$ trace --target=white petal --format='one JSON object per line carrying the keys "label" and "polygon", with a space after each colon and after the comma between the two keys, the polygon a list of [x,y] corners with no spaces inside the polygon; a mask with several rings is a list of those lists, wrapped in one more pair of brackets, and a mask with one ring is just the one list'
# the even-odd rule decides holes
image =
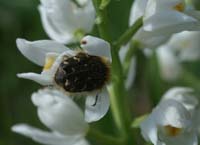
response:
{"label": "white petal", "polygon": [[199,103],[197,98],[191,94],[194,92],[193,89],[185,87],[175,87],[166,92],[162,98],[162,101],[164,101],[168,99],[173,99],[179,102],[183,105],[184,105],[185,108],[192,111],[194,108],[195,110],[195,106],[196,108],[198,104]]}
{"label": "white petal", "polygon": [[79,29],[83,29],[86,32],[90,32],[92,29],[95,22],[95,10],[93,5],[92,0],[88,0],[87,3],[85,1],[85,5],[84,3],[81,9],[79,8],[77,8],[74,14],[74,18]]}
{"label": "white petal", "polygon": [[176,87],[172,88],[165,93],[163,97],[163,99],[173,99],[177,96],[179,95],[183,95],[188,93],[192,93],[193,91],[193,89],[186,87]]}
{"label": "white petal", "polygon": [[153,31],[157,29],[161,29],[163,28],[170,27],[168,26],[175,27],[177,24],[194,22],[198,21],[196,20],[195,19],[191,17],[175,11],[160,11],[159,13],[155,15],[148,19],[149,18],[144,18],[144,30],[149,31]]}
{"label": "white petal", "polygon": [[16,75],[20,78],[22,78],[32,80],[40,84],[45,86],[50,85],[51,85],[53,84],[53,80],[52,76],[43,74],[29,73],[21,73]]}
{"label": "white petal", "polygon": [[110,103],[109,100],[109,96],[107,91],[105,90],[103,91],[99,94],[97,94],[98,96],[99,97],[95,96],[87,96],[85,106],[86,107],[85,110],[85,120],[88,122],[92,122],[97,121],[103,117],[108,112]]}
{"label": "white petal", "polygon": [[[45,8],[41,6],[39,6],[39,8],[38,8],[40,13],[43,26],[44,29],[51,39],[55,40],[61,43],[62,43],[66,44],[64,43],[74,42],[74,39],[73,34],[70,30],[70,28],[65,29],[65,31],[60,30],[59,27],[55,26],[54,25],[54,24],[51,19],[52,18],[49,18],[47,10],[43,9]],[[54,22],[56,22],[55,20]]]}
{"label": "white petal", "polygon": [[[151,31],[157,29],[163,28],[167,26],[172,26],[172,27],[177,24],[192,22],[198,21],[196,19],[185,14],[183,13],[185,12],[180,12],[173,9],[177,4],[182,3],[184,4],[185,3],[181,0],[171,0],[165,1],[153,0],[149,0],[147,4],[145,13],[144,18],[144,29],[148,31]],[[158,22],[160,23],[157,23]]]}
{"label": "white petal", "polygon": [[70,50],[68,48],[63,45],[58,43],[54,41],[48,40],[43,40],[35,41],[31,42],[24,39],[18,39],[16,40],[17,46],[18,48],[23,55],[33,62],[41,66],[43,66],[45,62],[45,57],[46,53],[50,52],[54,52],[61,53],[65,51]]}
{"label": "white petal", "polygon": [[129,21],[130,25],[134,24],[136,20],[140,17],[144,15],[145,10],[146,6],[148,0],[135,0],[132,5],[130,16],[130,20]]}
{"label": "white petal", "polygon": [[12,127],[12,131],[23,135],[33,139],[35,141],[43,144],[54,145],[78,145],[78,143],[81,143],[81,145],[87,145],[87,143],[84,139],[83,137],[79,136],[67,136],[60,134],[57,133],[44,131],[28,125],[24,124],[19,124]]}
{"label": "white petal", "polygon": [[152,115],[150,115],[147,119],[142,122],[140,127],[141,129],[142,134],[146,141],[151,141],[154,145],[158,145],[156,144],[158,141],[157,130],[156,123],[154,119],[154,116]]}
{"label": "white petal", "polygon": [[59,42],[64,43],[74,42],[75,40],[74,33],[78,30],[80,30],[84,32],[90,32],[93,27],[95,20],[95,11],[91,0],[79,3],[80,2],[77,2],[83,6],[81,8],[76,6],[73,1],[67,0],[52,0],[46,1],[48,0],[41,0],[42,4],[39,6],[39,10],[41,15],[42,22],[45,30],[50,37],[55,40]]}
{"label": "white petal", "polygon": [[[198,21],[199,16],[197,15],[200,15],[193,10],[191,11],[186,10],[186,8],[182,11],[177,11],[174,9],[173,8],[179,4],[184,4],[184,1],[180,0],[169,0],[165,1],[153,0],[149,0],[147,4],[143,20],[144,22],[144,27],[143,25],[144,30],[153,32],[154,34],[154,36],[158,36],[169,35],[173,33],[177,33],[186,30],[190,31],[199,30],[200,28],[199,19]],[[194,15],[193,13],[194,11]]]}
{"label": "white petal", "polygon": [[77,105],[67,96],[60,91],[59,90],[49,89],[45,89],[37,92],[32,95],[32,100],[35,105],[38,106],[38,115],[42,123],[44,124],[51,129],[61,133],[69,135],[73,135],[77,134],[84,135],[88,129],[88,124],[85,122],[83,113]]}
{"label": "white petal", "polygon": [[181,128],[187,128],[190,124],[191,126],[191,117],[189,111],[180,103],[174,100],[170,99],[169,99],[160,103],[157,107],[153,112],[155,116],[154,116],[157,123],[159,125],[163,126],[170,125],[174,127]]}
{"label": "white petal", "polygon": [[162,44],[163,44],[170,38],[171,34],[170,35],[164,34],[166,35],[159,35],[157,37],[157,34],[153,34],[157,32],[149,31],[145,31],[142,27],[136,34],[133,39],[139,41],[142,46],[140,47],[147,48],[156,48]]}
{"label": "white petal", "polygon": [[81,41],[81,47],[85,49],[89,54],[97,56],[102,56],[106,57],[111,60],[110,48],[110,44],[106,41],[102,39],[96,37],[90,36],[85,36]]}

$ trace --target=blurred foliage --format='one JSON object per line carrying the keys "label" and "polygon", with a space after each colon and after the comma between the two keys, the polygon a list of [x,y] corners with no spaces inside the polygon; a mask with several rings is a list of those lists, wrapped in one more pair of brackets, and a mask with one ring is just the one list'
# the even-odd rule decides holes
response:
{"label": "blurred foliage", "polygon": [[40,68],[35,65],[23,57],[17,49],[15,42],[16,38],[21,37],[26,38],[30,40],[43,39],[47,38],[41,26],[37,9],[38,2],[33,0],[16,0],[14,1],[0,0],[0,15],[1,19],[0,24],[0,42],[1,54],[0,60],[1,64],[0,79],[0,119],[0,145],[20,145],[25,144],[30,145],[34,144],[30,140],[18,135],[12,133],[10,129],[12,125],[17,123],[24,122],[39,126],[40,124],[37,118],[36,111],[30,100],[30,96],[31,92],[35,91],[39,86],[35,83],[26,80],[18,79],[15,75],[20,72],[35,71],[40,71]]}

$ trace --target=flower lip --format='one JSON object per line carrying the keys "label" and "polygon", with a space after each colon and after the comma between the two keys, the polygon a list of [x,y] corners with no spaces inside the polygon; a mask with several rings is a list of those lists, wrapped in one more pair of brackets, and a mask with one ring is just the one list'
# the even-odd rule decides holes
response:
{"label": "flower lip", "polygon": [[179,3],[173,7],[176,11],[183,12],[185,8],[184,4],[180,2],[181,3]]}
{"label": "flower lip", "polygon": [[168,136],[173,137],[177,136],[181,134],[183,130],[182,128],[174,127],[170,125],[167,125],[163,127],[164,129],[164,133]]}

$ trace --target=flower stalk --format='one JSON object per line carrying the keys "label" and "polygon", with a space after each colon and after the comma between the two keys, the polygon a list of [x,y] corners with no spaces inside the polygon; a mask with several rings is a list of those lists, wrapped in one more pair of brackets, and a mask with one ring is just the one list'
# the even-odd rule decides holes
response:
{"label": "flower stalk", "polygon": [[[111,107],[113,114],[114,119],[117,126],[120,132],[120,134],[122,138],[125,142],[124,144],[132,144],[132,134],[130,131],[131,118],[130,111],[127,105],[128,104],[127,97],[124,84],[123,76],[123,71],[122,67],[117,50],[119,50],[118,46],[114,44],[111,48],[112,62],[112,83],[108,88],[110,96]],[[109,35],[109,22],[108,20],[106,8],[102,9],[100,9],[100,1],[96,0],[92,0],[96,10],[97,18],[100,20],[97,24],[101,38],[105,39],[106,40],[111,43],[112,43],[111,37]],[[123,39],[126,38],[126,40],[130,38],[123,36]],[[131,34],[127,33],[127,35],[131,35],[132,33]],[[120,43],[121,45],[121,41],[120,39]]]}
{"label": "flower stalk", "polygon": [[93,2],[93,4],[95,8],[97,16],[96,21],[98,28],[101,38],[102,38],[107,41],[110,42],[111,42],[111,39],[109,35],[107,34],[109,34],[108,21],[109,23],[107,16],[107,10],[105,6],[103,10],[100,6],[101,6],[101,1],[99,0],[92,0]]}

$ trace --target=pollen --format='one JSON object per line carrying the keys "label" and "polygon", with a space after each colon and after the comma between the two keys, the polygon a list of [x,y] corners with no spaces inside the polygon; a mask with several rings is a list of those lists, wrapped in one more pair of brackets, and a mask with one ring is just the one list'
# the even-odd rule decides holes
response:
{"label": "pollen", "polygon": [[68,57],[67,59],[63,59],[63,60],[58,69],[55,75],[55,81],[57,85],[61,87],[66,91],[70,93],[76,93],[89,92],[97,90],[102,89],[107,82],[109,81],[110,77],[110,65],[106,59],[101,57],[97,56],[90,55],[86,53],[81,52],[76,55],[72,57]]}
{"label": "pollen", "polygon": [[181,133],[182,129],[181,128],[173,127],[174,126],[166,125],[168,126],[164,126],[165,132],[168,136],[174,137],[179,135]]}
{"label": "pollen", "polygon": [[49,70],[52,66],[55,61],[56,58],[52,56],[47,56],[45,62],[45,64],[43,70]]}
{"label": "pollen", "polygon": [[183,3],[179,3],[173,7],[176,11],[183,12],[185,8],[184,4]]}

